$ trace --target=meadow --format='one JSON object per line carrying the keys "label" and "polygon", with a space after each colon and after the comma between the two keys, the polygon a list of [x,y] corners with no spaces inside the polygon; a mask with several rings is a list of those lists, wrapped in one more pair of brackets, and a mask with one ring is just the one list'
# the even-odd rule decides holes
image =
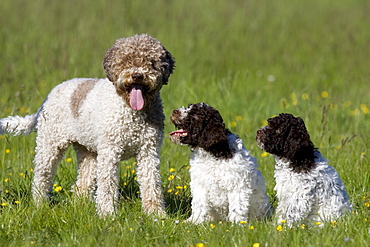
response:
{"label": "meadow", "polygon": [[[167,218],[143,214],[135,174],[135,160],[121,162],[121,186],[122,202],[116,216],[103,220],[96,216],[94,204],[87,200],[77,200],[69,190],[76,177],[76,162],[73,150],[69,149],[58,169],[51,202],[38,208],[33,205],[30,193],[33,171],[33,160],[36,134],[17,137],[0,135],[0,246],[278,246],[370,246],[370,169],[369,165],[370,127],[370,83],[370,2],[363,0],[312,0],[308,1],[228,0],[148,1],[110,0],[106,1],[4,0],[0,5],[0,119],[9,115],[25,115],[35,113],[51,89],[61,82],[76,77],[105,77],[102,62],[105,51],[118,38],[130,36],[136,33],[147,33],[160,40],[176,59],[176,70],[161,92],[166,117],[165,138],[161,153],[161,173],[166,203]],[[258,162],[266,181],[267,188],[272,204],[276,206],[273,157],[261,151],[256,145],[255,134],[268,118],[283,112],[291,113],[304,119],[314,144],[338,171],[345,184],[354,207],[351,215],[321,227],[278,228],[272,219],[262,222],[253,221],[238,225],[222,222],[211,222],[196,226],[182,223],[191,213],[188,165],[190,151],[187,147],[174,145],[167,136],[174,128],[168,119],[173,109],[197,102],[206,102],[219,110],[228,128],[239,135]]]}

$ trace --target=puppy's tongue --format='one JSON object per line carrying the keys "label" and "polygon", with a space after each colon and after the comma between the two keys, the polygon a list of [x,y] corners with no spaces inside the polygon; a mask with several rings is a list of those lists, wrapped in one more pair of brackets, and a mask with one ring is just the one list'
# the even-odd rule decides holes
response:
{"label": "puppy's tongue", "polygon": [[132,109],[136,110],[140,110],[142,109],[144,105],[144,101],[141,88],[139,87],[133,87],[130,92],[130,105]]}

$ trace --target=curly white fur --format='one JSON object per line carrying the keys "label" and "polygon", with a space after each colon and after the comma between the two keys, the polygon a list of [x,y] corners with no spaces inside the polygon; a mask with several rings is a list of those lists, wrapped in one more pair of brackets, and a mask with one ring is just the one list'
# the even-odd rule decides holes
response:
{"label": "curly white fur", "polygon": [[289,168],[289,161],[275,156],[276,163],[274,176],[276,180],[275,190],[279,203],[276,209],[277,220],[279,224],[285,221],[287,225],[291,227],[303,223],[308,224],[311,222],[321,222],[323,227],[324,223],[336,220],[345,213],[351,210],[351,204],[342,181],[334,168],[328,165],[328,161],[322,156],[320,152],[315,151],[315,162],[316,166],[313,170],[307,173],[296,173]]}
{"label": "curly white fur", "polygon": [[163,84],[167,84],[168,78],[174,69],[174,60],[168,51],[156,40],[148,35],[136,35],[131,37],[117,40],[113,47],[108,50],[105,57],[104,64],[108,79],[88,79],[82,78],[69,80],[60,84],[53,89],[36,114],[24,117],[12,116],[0,120],[0,134],[8,133],[16,135],[29,133],[33,130],[37,130],[34,177],[32,193],[37,205],[47,198],[52,188],[53,180],[58,164],[68,146],[72,144],[77,154],[78,170],[78,178],[72,190],[78,194],[92,195],[96,187],[96,201],[98,213],[103,216],[111,214],[116,211],[119,196],[118,192],[119,184],[119,161],[135,157],[137,161],[137,177],[140,187],[143,209],[147,212],[164,213],[164,207],[159,170],[160,157],[159,153],[163,138],[164,119],[162,103],[159,92]]}
{"label": "curly white fur", "polygon": [[261,172],[257,168],[255,157],[250,156],[249,152],[244,146],[241,139],[237,138],[234,134],[229,134],[227,138],[230,146],[233,151],[233,158],[227,160],[223,159],[218,159],[201,148],[195,148],[191,154],[190,165],[190,174],[191,180],[190,184],[192,197],[192,215],[187,221],[198,224],[204,221],[212,221],[227,220],[236,223],[253,219],[261,219],[269,214],[270,207],[269,198],[266,194],[265,182]]}

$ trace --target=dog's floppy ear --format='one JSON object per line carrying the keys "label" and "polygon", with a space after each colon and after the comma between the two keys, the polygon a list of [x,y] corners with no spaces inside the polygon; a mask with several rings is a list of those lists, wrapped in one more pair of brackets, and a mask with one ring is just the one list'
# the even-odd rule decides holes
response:
{"label": "dog's floppy ear", "polygon": [[291,120],[290,126],[290,130],[284,146],[285,151],[285,155],[291,162],[291,168],[296,172],[307,172],[311,170],[314,165],[314,161],[315,157],[314,152],[315,149],[313,143],[311,142],[309,134],[302,119],[298,117]]}
{"label": "dog's floppy ear", "polygon": [[215,111],[206,117],[208,117],[207,121],[208,123],[201,134],[201,138],[199,140],[199,146],[203,148],[207,151],[212,153],[215,157],[220,158],[231,158],[232,154],[227,139],[227,134],[231,132],[226,129],[221,116],[218,112],[219,111]]}
{"label": "dog's floppy ear", "polygon": [[111,82],[115,82],[117,80],[117,76],[113,73],[112,72],[112,66],[114,57],[116,52],[117,52],[118,48],[114,45],[114,46],[108,49],[107,50],[104,57],[103,66],[106,73],[107,77]]}
{"label": "dog's floppy ear", "polygon": [[163,80],[163,84],[168,84],[168,80],[170,76],[173,72],[175,67],[175,60],[173,56],[163,47],[163,48],[165,51],[165,55],[162,59]]}

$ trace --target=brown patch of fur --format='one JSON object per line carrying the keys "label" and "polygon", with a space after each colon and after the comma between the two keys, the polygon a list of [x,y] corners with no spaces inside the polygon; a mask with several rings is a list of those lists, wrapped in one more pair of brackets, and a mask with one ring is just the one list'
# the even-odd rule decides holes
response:
{"label": "brown patch of fur", "polygon": [[78,118],[80,115],[79,111],[82,105],[86,98],[88,93],[93,89],[96,84],[98,80],[99,79],[89,79],[91,80],[87,80],[80,84],[78,86],[73,93],[71,97],[70,105],[74,118]]}

